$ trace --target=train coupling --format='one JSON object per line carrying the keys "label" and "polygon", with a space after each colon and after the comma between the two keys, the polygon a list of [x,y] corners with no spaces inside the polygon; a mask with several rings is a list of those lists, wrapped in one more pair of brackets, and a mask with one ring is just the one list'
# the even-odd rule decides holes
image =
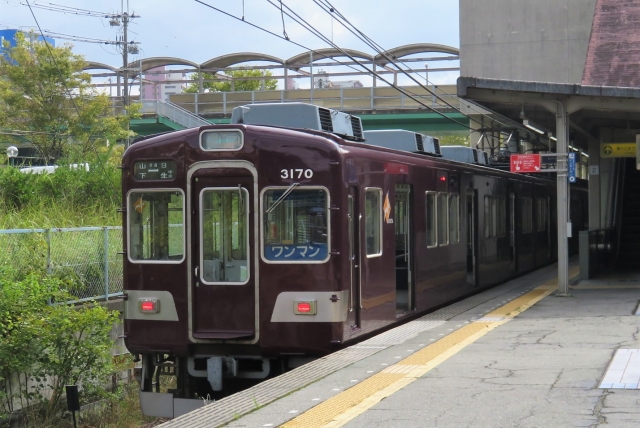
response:
{"label": "train coupling", "polygon": [[222,391],[223,387],[223,379],[227,378],[260,379],[266,378],[270,372],[270,360],[260,357],[244,356],[240,357],[226,356],[214,356],[206,358],[206,370],[197,370],[195,361],[197,357],[192,357],[188,359],[188,371],[191,376],[196,377],[206,377],[213,391]]}

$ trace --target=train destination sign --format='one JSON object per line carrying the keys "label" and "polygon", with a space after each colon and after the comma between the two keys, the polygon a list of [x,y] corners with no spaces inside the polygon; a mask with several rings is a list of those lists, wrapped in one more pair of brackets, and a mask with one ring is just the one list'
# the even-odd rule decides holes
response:
{"label": "train destination sign", "polygon": [[175,179],[177,172],[177,165],[175,161],[163,160],[158,160],[156,161],[146,161],[136,162],[134,165],[134,178],[141,181],[164,180],[171,180]]}
{"label": "train destination sign", "polygon": [[520,173],[541,172],[541,156],[538,154],[512,154],[510,157],[510,172]]}

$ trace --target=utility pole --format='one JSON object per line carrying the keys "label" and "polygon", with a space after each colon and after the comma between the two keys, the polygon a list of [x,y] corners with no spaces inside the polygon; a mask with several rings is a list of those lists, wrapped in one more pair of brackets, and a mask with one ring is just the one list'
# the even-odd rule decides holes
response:
{"label": "utility pole", "polygon": [[129,101],[128,94],[129,96],[128,85],[128,68],[127,70],[128,62],[128,34],[127,32],[129,20],[129,16],[127,12],[122,12],[123,26],[123,77],[124,83],[123,100],[125,107],[129,105]]}
{"label": "utility pole", "polygon": [[137,54],[138,52],[138,42],[129,42],[128,37],[128,26],[132,19],[141,17],[138,15],[128,13],[128,0],[127,3],[127,11],[124,10],[124,1],[122,5],[122,12],[119,14],[108,15],[104,18],[110,18],[110,26],[118,26],[122,25],[123,31],[123,35],[115,44],[122,48],[122,52],[123,64],[122,68],[123,86],[123,103],[126,108],[130,103],[130,95],[128,78],[129,74],[128,63],[128,53]]}

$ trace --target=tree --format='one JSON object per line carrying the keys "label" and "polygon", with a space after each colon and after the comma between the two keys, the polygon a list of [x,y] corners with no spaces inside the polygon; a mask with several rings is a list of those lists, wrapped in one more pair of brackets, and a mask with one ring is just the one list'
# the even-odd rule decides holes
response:
{"label": "tree", "polygon": [[30,143],[48,163],[68,155],[71,147],[81,156],[94,152],[107,144],[107,140],[114,142],[130,136],[128,129],[128,117],[115,114],[109,97],[105,94],[98,93],[91,83],[90,75],[82,71],[85,64],[82,56],[73,54],[70,45],[55,47],[45,43],[35,41],[35,36],[26,37],[18,32],[16,36],[16,47],[11,47],[6,40],[4,44],[6,56],[0,56],[0,131],[8,137]]}
{"label": "tree", "polygon": [[[277,87],[277,79],[267,79],[273,74],[268,70],[255,70],[226,70],[222,74],[228,78],[221,81],[203,82],[203,89],[208,89],[212,92],[252,91],[265,90],[275,90]],[[185,92],[189,92],[193,93],[198,92],[199,86],[199,73],[193,73],[190,78],[195,82],[189,85]],[[203,72],[203,80],[216,79],[216,74]],[[255,80],[243,80],[243,78],[255,78],[258,77],[265,77],[265,79]],[[230,80],[233,79],[233,88]]]}
{"label": "tree", "polygon": [[435,137],[439,139],[441,146],[447,146],[456,145],[465,146],[469,146],[469,139],[468,135],[440,135],[440,136]]}

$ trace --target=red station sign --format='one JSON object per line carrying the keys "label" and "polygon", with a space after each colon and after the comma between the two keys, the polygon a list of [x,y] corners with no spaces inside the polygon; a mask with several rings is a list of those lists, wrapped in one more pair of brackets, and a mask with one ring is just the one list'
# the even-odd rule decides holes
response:
{"label": "red station sign", "polygon": [[541,172],[541,156],[538,154],[522,154],[518,155],[512,154],[510,157],[510,171],[516,173],[520,173]]}

